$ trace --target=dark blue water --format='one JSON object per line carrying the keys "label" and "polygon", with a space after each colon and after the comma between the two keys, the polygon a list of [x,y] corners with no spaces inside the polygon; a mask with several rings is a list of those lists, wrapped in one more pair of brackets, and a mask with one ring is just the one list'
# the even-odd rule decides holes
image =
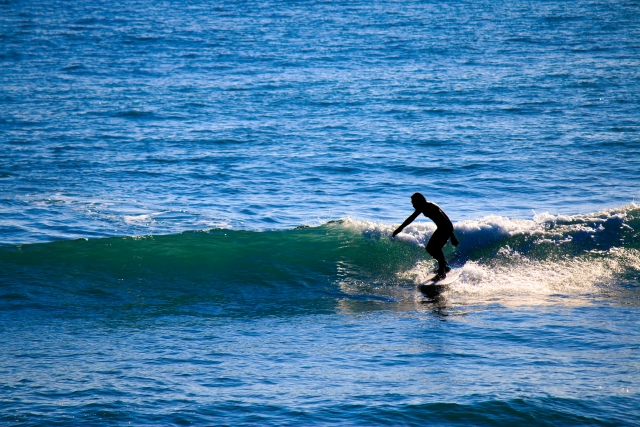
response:
{"label": "dark blue water", "polygon": [[[639,281],[640,270],[640,133],[640,3],[628,1],[462,2],[181,2],[15,1],[0,1],[0,291],[0,423],[10,425],[326,425],[640,425]],[[412,212],[409,196],[418,190],[440,205],[453,220],[461,245],[444,249],[461,276],[437,297],[419,292],[435,263],[421,248],[435,228],[424,218],[391,241],[390,232]]]}

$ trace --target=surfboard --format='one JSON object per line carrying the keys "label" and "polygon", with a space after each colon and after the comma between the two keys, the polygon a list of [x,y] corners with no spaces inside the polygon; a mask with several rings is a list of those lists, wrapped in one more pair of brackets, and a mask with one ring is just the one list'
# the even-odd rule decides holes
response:
{"label": "surfboard", "polygon": [[445,278],[440,280],[437,279],[437,274],[435,274],[429,279],[425,283],[418,285],[418,289],[424,294],[428,297],[432,298],[436,297],[446,290],[448,286],[455,282],[460,276],[461,270],[456,268],[452,268],[447,274]]}
{"label": "surfboard", "polygon": [[457,268],[452,268],[446,275],[445,279],[438,280],[437,276],[434,272],[434,275],[424,284],[426,284],[449,285],[457,280],[461,274],[461,270]]}

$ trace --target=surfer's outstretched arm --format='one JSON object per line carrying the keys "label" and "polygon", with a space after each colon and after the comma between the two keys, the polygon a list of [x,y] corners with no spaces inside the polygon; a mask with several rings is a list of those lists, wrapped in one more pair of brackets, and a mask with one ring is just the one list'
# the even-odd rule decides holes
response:
{"label": "surfer's outstretched arm", "polygon": [[417,210],[405,220],[402,225],[401,225],[393,232],[392,237],[394,237],[403,230],[406,226],[410,224],[419,216],[421,212],[420,210]]}

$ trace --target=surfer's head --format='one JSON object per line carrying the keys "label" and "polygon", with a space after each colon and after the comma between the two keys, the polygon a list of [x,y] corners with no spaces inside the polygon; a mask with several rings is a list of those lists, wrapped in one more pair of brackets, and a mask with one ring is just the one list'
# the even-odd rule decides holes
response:
{"label": "surfer's head", "polygon": [[420,193],[414,193],[411,197],[411,199],[413,207],[417,209],[425,205],[426,205],[427,202],[424,196]]}

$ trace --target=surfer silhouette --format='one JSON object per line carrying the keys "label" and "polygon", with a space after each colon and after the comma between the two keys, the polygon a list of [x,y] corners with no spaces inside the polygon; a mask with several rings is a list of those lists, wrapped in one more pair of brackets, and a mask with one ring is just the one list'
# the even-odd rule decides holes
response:
{"label": "surfer silhouette", "polygon": [[426,250],[432,257],[438,261],[437,279],[440,280],[446,278],[446,272],[450,271],[450,267],[447,264],[442,249],[449,239],[454,246],[457,246],[459,243],[454,234],[453,224],[448,217],[437,204],[428,202],[421,193],[416,193],[411,196],[412,205],[416,211],[406,219],[393,233],[392,237],[394,237],[415,220],[421,213],[433,221],[437,227],[426,246]]}

